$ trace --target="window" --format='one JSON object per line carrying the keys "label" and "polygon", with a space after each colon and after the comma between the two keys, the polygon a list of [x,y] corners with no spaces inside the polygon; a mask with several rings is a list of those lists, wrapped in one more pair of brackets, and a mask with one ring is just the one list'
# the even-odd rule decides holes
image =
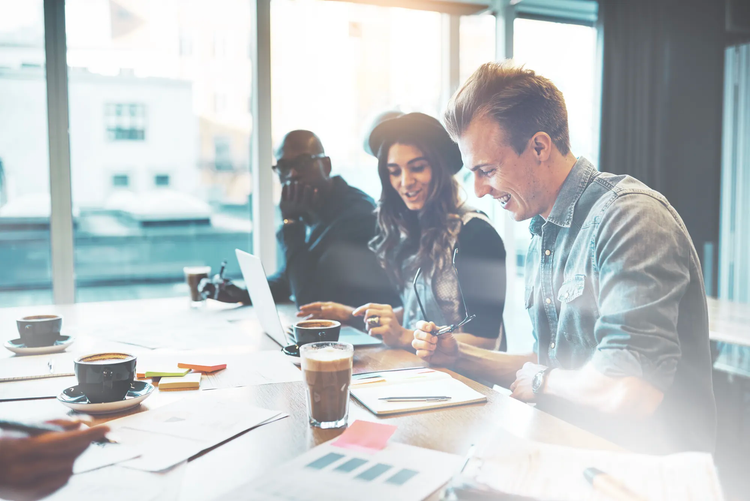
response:
{"label": "window", "polygon": [[112,186],[116,188],[127,188],[130,184],[130,180],[128,175],[124,174],[117,174],[112,176]]}
{"label": "window", "polygon": [[145,104],[115,104],[109,103],[105,105],[105,122],[107,130],[107,137],[109,141],[145,141],[146,115]]}
{"label": "window", "polygon": [[222,93],[217,93],[214,97],[214,110],[217,114],[225,112],[227,107],[227,96]]}
{"label": "window", "polygon": [[[216,59],[228,50],[227,41],[215,33],[232,33],[232,40],[251,40],[252,3],[246,0],[171,2],[154,9],[149,2],[111,2],[107,0],[66,0],[72,193],[74,207],[80,212],[74,234],[77,301],[98,301],[186,294],[182,267],[188,265],[210,265],[217,271],[222,260],[228,259],[227,276],[235,278],[242,276],[233,255],[235,247],[251,251],[250,118],[243,108],[240,114],[215,114],[216,108],[225,109],[228,102],[245,103],[251,84],[252,60],[243,57],[228,63]],[[227,136],[236,147],[231,176],[214,168],[216,136]],[[129,172],[107,171],[100,166],[117,165],[127,162]],[[110,185],[126,189],[98,190],[94,187]]]}
{"label": "window", "polygon": [[439,118],[442,108],[441,13],[342,2],[274,0],[271,4],[273,141],[277,145],[287,131],[298,129],[309,129],[318,135],[331,159],[334,173],[341,175],[350,183],[377,199],[382,191],[374,159],[363,151],[365,129],[376,114],[389,109],[399,109],[405,112],[419,111]]}
{"label": "window", "polygon": [[0,262],[4,263],[0,277],[0,307],[52,303],[52,283],[50,241],[50,205],[46,83],[44,69],[45,65],[43,4],[42,0],[21,2],[0,1],[0,220]]}
{"label": "window", "polygon": [[159,174],[155,176],[154,177],[154,182],[155,186],[160,187],[166,187],[170,185],[170,176],[166,174]]}
{"label": "window", "polygon": [[233,169],[232,161],[231,138],[224,136],[218,136],[214,138],[215,160],[215,166],[216,170],[222,170],[227,171]]}

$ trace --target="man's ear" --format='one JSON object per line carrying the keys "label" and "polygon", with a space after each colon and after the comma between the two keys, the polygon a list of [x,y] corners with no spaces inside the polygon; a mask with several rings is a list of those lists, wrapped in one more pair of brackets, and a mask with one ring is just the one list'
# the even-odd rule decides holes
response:
{"label": "man's ear", "polygon": [[330,157],[325,157],[322,159],[323,163],[324,172],[328,178],[330,175],[332,171],[332,166],[331,162]]}
{"label": "man's ear", "polygon": [[550,136],[544,132],[537,132],[530,140],[534,153],[540,163],[546,162],[550,157],[553,144]]}

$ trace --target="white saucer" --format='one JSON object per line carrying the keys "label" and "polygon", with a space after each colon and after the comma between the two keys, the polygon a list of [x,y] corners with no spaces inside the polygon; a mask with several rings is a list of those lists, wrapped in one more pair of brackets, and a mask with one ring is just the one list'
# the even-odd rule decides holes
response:
{"label": "white saucer", "polygon": [[13,352],[20,355],[38,355],[56,353],[64,351],[76,340],[73,336],[65,335],[61,335],[57,341],[52,346],[32,347],[28,347],[21,342],[20,338],[9,340],[4,343],[4,347]]}
{"label": "white saucer", "polygon": [[86,397],[80,390],[78,385],[73,386],[66,389],[57,396],[58,401],[70,408],[78,412],[89,414],[107,414],[121,412],[137,407],[144,400],[156,389],[153,385],[144,381],[132,381],[131,388],[124,399],[119,401],[100,403],[90,403]]}

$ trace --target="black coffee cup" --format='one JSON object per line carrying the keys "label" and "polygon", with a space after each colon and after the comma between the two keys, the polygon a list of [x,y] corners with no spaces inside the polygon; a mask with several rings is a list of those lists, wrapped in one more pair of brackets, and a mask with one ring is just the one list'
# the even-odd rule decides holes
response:
{"label": "black coffee cup", "polygon": [[131,354],[110,352],[84,356],[77,359],[74,364],[74,369],[78,382],[78,386],[91,403],[97,403],[118,401],[124,399],[131,386],[136,374],[136,357]]}
{"label": "black coffee cup", "polygon": [[20,336],[21,342],[27,347],[36,347],[51,346],[59,339],[62,325],[62,317],[58,315],[35,315],[33,316],[27,316],[17,320],[17,326]]}
{"label": "black coffee cup", "polygon": [[294,334],[297,346],[301,346],[313,342],[334,342],[338,341],[341,327],[340,322],[331,320],[314,319],[301,321],[294,324]]}

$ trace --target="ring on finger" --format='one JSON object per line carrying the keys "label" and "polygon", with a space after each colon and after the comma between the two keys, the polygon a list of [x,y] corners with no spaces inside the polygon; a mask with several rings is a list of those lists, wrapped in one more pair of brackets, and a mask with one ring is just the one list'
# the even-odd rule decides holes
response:
{"label": "ring on finger", "polygon": [[378,327],[381,325],[380,322],[380,317],[378,316],[370,316],[366,321],[367,327],[370,328]]}

